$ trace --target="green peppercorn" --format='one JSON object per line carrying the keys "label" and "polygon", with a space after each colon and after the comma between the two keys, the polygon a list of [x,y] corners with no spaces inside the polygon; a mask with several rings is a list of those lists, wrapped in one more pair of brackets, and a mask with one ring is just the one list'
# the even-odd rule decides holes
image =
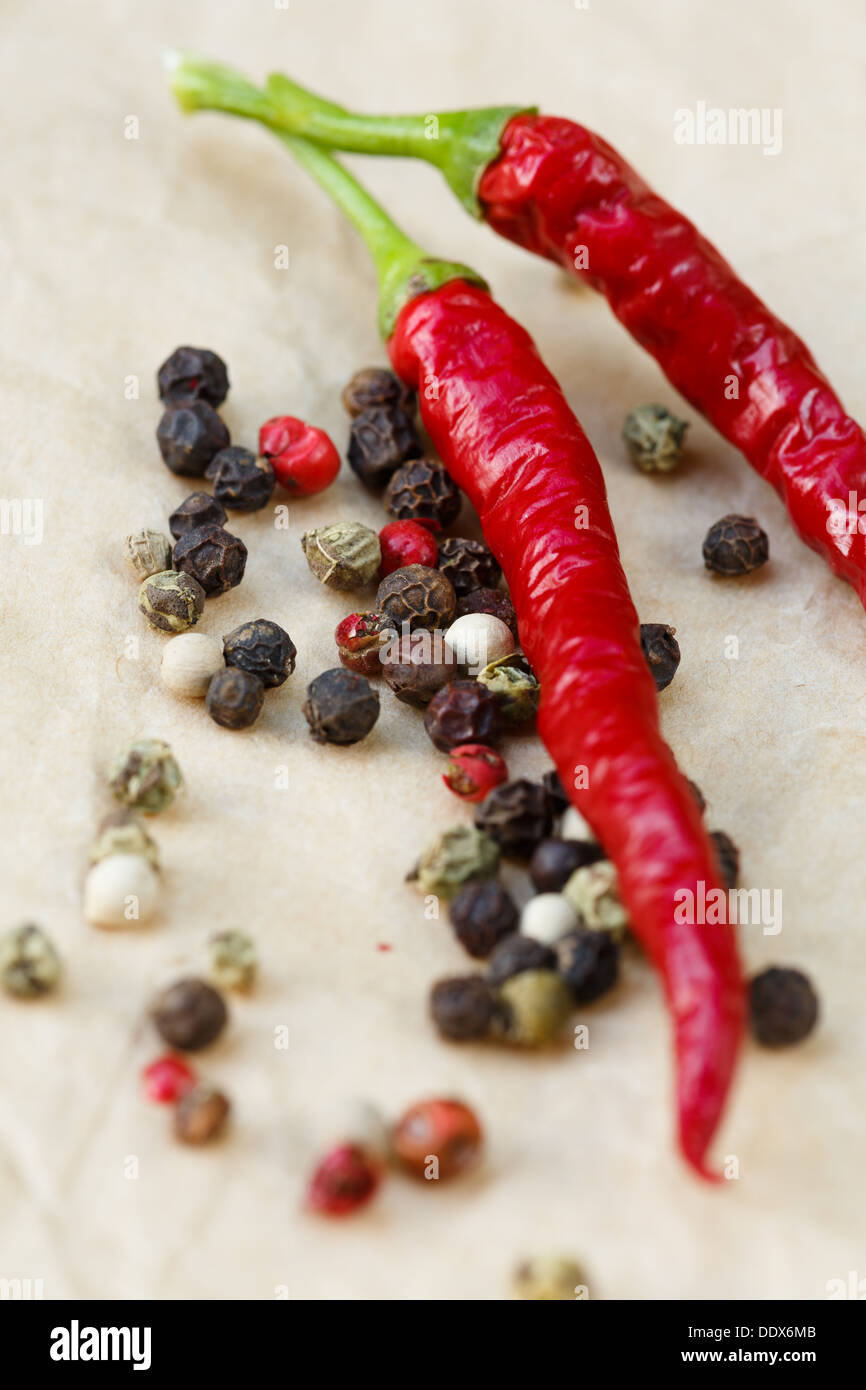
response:
{"label": "green peppercorn", "polygon": [[492,662],[481,671],[477,678],[493,695],[496,700],[500,716],[505,725],[515,727],[526,723],[534,718],[538,707],[540,691],[539,682],[523,658],[512,654]]}
{"label": "green peppercorn", "polygon": [[498,869],[500,856],[499,847],[491,837],[474,827],[460,825],[448,829],[425,851],[411,877],[422,894],[432,894],[450,900],[466,883],[494,878]]}
{"label": "green peppercorn", "polygon": [[526,970],[505,981],[496,992],[496,1000],[501,1012],[503,1034],[506,1040],[520,1046],[540,1046],[556,1038],[561,1031],[573,1008],[571,993],[566,984],[554,970]]}
{"label": "green peppercorn", "polygon": [[477,976],[453,977],[436,982],[431,992],[430,1005],[432,1018],[440,1035],[450,1041],[474,1041],[486,1036],[494,1019],[495,1009],[494,997],[483,977]]}
{"label": "green peppercorn", "polygon": [[210,974],[217,988],[245,991],[253,987],[258,971],[258,957],[255,942],[248,934],[238,929],[229,929],[212,935],[209,940]]}
{"label": "green peppercorn", "polygon": [[154,869],[159,869],[159,857],[157,845],[138,816],[127,810],[118,810],[105,817],[100,824],[90,849],[90,862],[96,863],[107,857],[117,854],[136,855],[146,858]]}
{"label": "green peppercorn", "polygon": [[124,552],[125,561],[135,577],[142,581],[158,573],[170,570],[172,566],[172,547],[168,537],[161,533],[151,530],[143,530],[126,536]]}
{"label": "green peppercorn", "polygon": [[617,940],[623,933],[628,924],[628,916],[619,897],[617,875],[614,865],[608,860],[602,860],[577,869],[568,880],[562,890],[564,896],[578,914],[583,925],[593,930],[610,931]]}
{"label": "green peppercorn", "polygon": [[158,739],[141,739],[133,742],[117,756],[110,770],[109,779],[111,791],[121,803],[146,815],[158,814],[169,806],[183,783],[181,772],[168,744]]}
{"label": "green peppercorn", "polygon": [[139,608],[151,626],[157,630],[176,633],[184,632],[196,624],[203,613],[206,593],[195,578],[185,573],[173,570],[167,570],[150,576],[142,582],[139,592]]}
{"label": "green peppercorn", "polygon": [[0,980],[7,991],[18,998],[36,998],[53,990],[58,983],[61,972],[61,962],[56,950],[48,937],[38,925],[27,923],[0,934]]}
{"label": "green peppercorn", "polygon": [[513,1290],[515,1298],[522,1301],[573,1301],[586,1298],[587,1279],[583,1269],[577,1262],[569,1258],[556,1255],[535,1256],[521,1264],[514,1273]]}
{"label": "green peppercorn", "polygon": [[375,578],[381,563],[381,549],[378,535],[369,528],[357,522],[341,522],[303,534],[301,541],[309,568],[315,577],[327,586],[342,590],[362,588]]}
{"label": "green peppercorn", "polygon": [[248,728],[257,720],[262,708],[264,697],[264,686],[259,677],[243,669],[232,667],[225,667],[214,675],[208,687],[205,702],[206,709],[212,720],[223,728],[238,730]]}
{"label": "green peppercorn", "polygon": [[662,405],[650,404],[641,406],[629,413],[624,424],[623,435],[632,462],[639,470],[650,473],[671,471],[678,465],[682,456],[683,443],[688,426],[687,422],[681,421]]}
{"label": "green peppercorn", "polygon": [[317,742],[346,746],[358,742],[367,736],[377,721],[379,713],[379,696],[365,677],[344,667],[337,667],[324,672],[314,679],[307,688],[307,699],[302,709],[312,735]]}

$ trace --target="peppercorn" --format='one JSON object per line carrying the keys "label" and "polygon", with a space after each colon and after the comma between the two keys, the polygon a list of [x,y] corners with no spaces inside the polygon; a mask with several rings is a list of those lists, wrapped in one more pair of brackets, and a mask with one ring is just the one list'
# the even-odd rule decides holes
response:
{"label": "peppercorn", "polygon": [[560,821],[559,828],[559,838],[569,841],[595,842],[592,830],[588,823],[573,805],[569,804]]}
{"label": "peppercorn", "polygon": [[176,1137],[184,1143],[195,1145],[205,1144],[217,1138],[222,1132],[230,1113],[230,1102],[222,1092],[205,1083],[200,1083],[180,1096],[174,1118],[174,1129]]}
{"label": "peppercorn", "polygon": [[543,775],[541,781],[550,796],[555,815],[560,816],[567,812],[571,804],[563,786],[557,770],[551,769]]}
{"label": "peppercorn", "polygon": [[560,892],[549,892],[537,894],[526,903],[521,912],[519,930],[524,935],[539,941],[546,945],[553,946],[563,937],[575,930],[578,924],[576,913]]}
{"label": "peppercorn", "polygon": [[158,904],[160,892],[160,880],[152,864],[142,855],[132,853],[114,853],[101,859],[90,868],[84,884],[84,917],[90,924],[106,928],[124,928],[146,923],[153,917]]}
{"label": "peppercorn", "polygon": [[204,698],[212,678],[223,666],[223,652],[220,643],[214,638],[205,634],[186,632],[171,639],[164,648],[160,670],[161,680],[168,690],[175,695],[191,698]]}
{"label": "peppercorn", "polygon": [[259,677],[246,670],[235,667],[225,667],[214,675],[208,687],[205,704],[207,712],[213,721],[221,727],[236,731],[250,727],[257,720],[262,708],[264,697],[264,686]]}
{"label": "peppercorn", "polygon": [[305,533],[300,539],[311,573],[322,583],[336,589],[354,589],[363,587],[375,579],[381,560],[381,551],[377,533],[358,522],[342,522]]}
{"label": "peppercorn", "polygon": [[100,824],[90,850],[90,860],[92,864],[114,854],[134,854],[145,858],[155,870],[159,868],[159,858],[157,845],[138,816],[128,810],[118,810],[108,814]]}
{"label": "peppercorn", "polygon": [[351,468],[366,486],[373,490],[381,490],[395,472],[406,460],[420,457],[422,446],[410,415],[397,406],[374,406],[360,412],[352,421],[347,456]]}
{"label": "peppercorn", "polygon": [[397,520],[413,520],[426,523],[434,530],[445,529],[455,521],[461,508],[462,498],[460,491],[442,464],[426,457],[412,456],[410,462],[405,463],[394,472],[386,488],[383,500],[386,511]]}
{"label": "peppercorn", "polygon": [[381,675],[381,652],[393,630],[391,622],[382,614],[374,612],[364,612],[349,615],[340,622],[334,632],[340,662],[349,669],[367,675]]}
{"label": "peppercorn", "polygon": [[501,590],[492,588],[481,588],[458,596],[455,612],[455,618],[459,618],[471,613],[486,613],[502,620],[509,628],[515,641],[515,648],[518,640],[518,630],[515,610],[509,596]]}
{"label": "peppercorn", "polygon": [[487,968],[487,981],[494,987],[502,984],[507,980],[525,971],[551,970],[556,968],[556,955],[550,947],[532,937],[515,932],[502,940],[494,949],[489,958]]}
{"label": "peppercorn", "polygon": [[500,940],[515,931],[518,921],[518,912],[512,897],[501,884],[493,880],[466,884],[453,898],[450,908],[450,921],[458,940],[470,956],[480,959],[488,957]]}
{"label": "peppercorn", "polygon": [[267,689],[278,687],[294,672],[297,653],[297,649],[286,631],[272,620],[259,619],[240,625],[223,638],[223,652],[226,665],[244,670],[258,677]]}
{"label": "peppercorn", "polygon": [[230,444],[230,434],[225,424],[213,408],[202,399],[183,405],[169,406],[164,413],[157,429],[157,441],[163,460],[171,471],[180,476],[202,476],[214,455]]}
{"label": "peppercorn", "polygon": [[476,681],[458,680],[450,683],[437,693],[430,702],[424,720],[425,730],[436,748],[447,753],[459,745],[470,743],[489,744],[496,741],[502,728],[496,701],[487,689]]}
{"label": "peppercorn", "polygon": [[126,806],[147,815],[157,814],[169,807],[183,783],[182,774],[168,744],[158,739],[135,740],[116,757],[109,774],[110,789],[117,800]]}
{"label": "peppercorn", "polygon": [[555,1039],[562,1029],[573,1007],[570,990],[554,970],[535,969],[520,972],[504,982],[495,993],[504,1040],[519,1046],[539,1046]]}
{"label": "peppercorn", "polygon": [[468,744],[451,748],[447,770],[442,780],[448,788],[463,801],[474,803],[482,801],[490,791],[507,780],[508,775],[507,764],[498,752],[481,744]]}
{"label": "peppercorn", "polygon": [[425,850],[410,877],[422,894],[434,894],[449,900],[467,883],[494,878],[499,866],[500,854],[497,844],[487,835],[474,827],[459,825],[447,830]]}
{"label": "peppercorn", "polygon": [[242,540],[215,524],[206,524],[182,535],[174,547],[174,566],[197,580],[207,596],[219,596],[241,583],[247,559],[247,549]]}
{"label": "peppercorn", "polygon": [[285,416],[269,419],[259,429],[259,450],[270,462],[277,485],[299,496],[315,495],[330,486],[340,471],[340,457],[330,437],[322,430],[296,417]]}
{"label": "peppercorn", "polygon": [[261,509],[266,506],[274,490],[275,480],[273,468],[266,457],[256,455],[246,448],[232,446],[217,453],[208,465],[205,475],[214,487],[214,495],[219,503],[230,510],[249,512]]}
{"label": "peppercorn", "polygon": [[362,674],[341,667],[325,671],[314,679],[307,688],[307,698],[303,708],[312,736],[318,742],[351,745],[367,736],[375,724],[379,714],[379,696]]}
{"label": "peppercorn", "polygon": [[620,947],[610,932],[579,928],[561,937],[555,944],[558,971],[570,990],[575,1003],[587,1004],[607,993],[616,983],[619,975]]}
{"label": "peppercorn", "polygon": [[439,553],[436,542],[428,528],[416,521],[396,521],[387,524],[380,530],[379,537],[382,557],[379,573],[380,579],[407,565],[419,564],[429,568],[437,568]]}
{"label": "peppercorn", "polygon": [[497,702],[501,718],[508,727],[519,727],[534,718],[538,707],[540,692],[539,682],[522,657],[511,654],[489,663],[477,676],[478,681],[491,691]]}
{"label": "peppercorn", "polygon": [[345,410],[353,418],[368,410],[379,407],[389,409],[397,406],[409,416],[415,409],[415,394],[392,372],[386,368],[373,367],[361,369],[355,373],[342,392],[341,400]]}
{"label": "peppercorn", "polygon": [[58,953],[46,933],[38,925],[27,923],[0,933],[0,980],[8,993],[22,999],[35,998],[50,992],[57,986],[61,973],[61,963]]}
{"label": "peppercorn", "polygon": [[643,654],[653,676],[657,691],[661,691],[668,687],[674,678],[681,659],[680,649],[675,636],[675,628],[662,624],[640,624],[640,637]]}
{"label": "peppercorn", "polygon": [[707,802],[701,789],[693,780],[687,779],[690,788],[702,814],[706,811]]}
{"label": "peppercorn", "polygon": [[520,857],[530,857],[539,842],[549,837],[553,824],[553,808],[547,790],[542,785],[521,777],[494,789],[477,808],[474,814],[475,824],[494,838],[504,854]]}
{"label": "peppercorn", "polygon": [[431,657],[429,635],[425,630],[404,637],[389,645],[382,658],[382,673],[389,687],[401,702],[417,707],[427,706],[434,695],[457,675],[457,666],[443,646],[441,660]]}
{"label": "peppercorn", "polygon": [[203,613],[206,592],[194,576],[170,569],[151,576],[143,581],[139,590],[139,610],[143,613],[151,627],[161,631],[180,633],[195,625]]}
{"label": "peppercorn", "polygon": [[514,649],[514,642],[510,629],[503,621],[489,614],[470,614],[457,619],[450,625],[445,634],[445,643],[452,651],[457,661],[472,674],[479,672],[501,658],[510,656]]}
{"label": "peppercorn", "polygon": [[710,837],[715,847],[723,881],[728,889],[735,888],[739,880],[740,851],[728,835],[722,831],[711,831]]}
{"label": "peppercorn", "polygon": [[456,601],[453,589],[448,579],[437,570],[424,565],[410,565],[395,571],[383,579],[377,590],[376,607],[397,627],[407,624],[410,631],[420,628],[433,629],[450,622]]}
{"label": "peppercorn", "polygon": [[307,1194],[307,1204],[314,1211],[325,1216],[342,1217],[357,1211],[371,1200],[380,1186],[382,1175],[382,1165],[375,1157],[357,1144],[342,1144],[326,1155],[318,1165],[310,1181]]}
{"label": "peppercorn", "polygon": [[515,1299],[523,1301],[573,1301],[582,1296],[587,1286],[587,1279],[582,1267],[572,1259],[555,1255],[545,1255],[525,1261],[514,1271],[513,1288]]}
{"label": "peppercorn", "polygon": [[480,541],[466,538],[445,538],[439,544],[439,567],[449,578],[458,596],[480,589],[495,589],[502,575],[501,568],[487,545]]}
{"label": "peppercorn", "polygon": [[407,1172],[418,1178],[430,1180],[456,1177],[477,1161],[483,1144],[483,1133],[477,1117],[469,1107],[458,1100],[435,1098],[418,1102],[406,1110],[391,1130],[391,1149],[395,1158]]}
{"label": "peppercorn", "polygon": [[222,989],[247,991],[254,985],[258,970],[258,957],[255,942],[248,934],[238,929],[229,929],[212,935],[209,940],[210,973],[215,985]]}
{"label": "peppercorn", "polygon": [[213,407],[217,407],[227,398],[229,383],[226,365],[217,354],[209,350],[184,346],[178,348],[164,361],[157,374],[157,382],[160,399],[166,404],[179,404],[202,399]]}
{"label": "peppercorn", "polygon": [[142,1075],[143,1086],[146,1098],[160,1104],[174,1104],[189,1090],[196,1084],[196,1072],[180,1057],[168,1052],[144,1068]]}
{"label": "peppercorn", "polygon": [[152,530],[141,530],[126,537],[124,555],[126,563],[137,579],[144,580],[151,576],[171,569],[172,561],[172,546],[167,536]]}
{"label": "peppercorn", "polygon": [[605,858],[597,862],[577,869],[571,876],[562,890],[564,895],[577,913],[583,925],[594,930],[610,931],[617,940],[621,937],[628,923],[628,917],[619,897],[617,875],[614,865]]}
{"label": "peppercorn", "polygon": [[195,1051],[210,1045],[222,1032],[228,1022],[228,1012],[221,994],[209,984],[197,978],[184,978],[161,991],[151,1005],[151,1016],[159,1034],[169,1046],[185,1051]]}
{"label": "peppercorn", "polygon": [[759,1043],[768,1047],[781,1047],[795,1044],[809,1035],[817,1022],[819,1011],[818,999],[810,981],[801,971],[787,967],[769,967],[753,978],[749,985],[750,1026],[754,1036]]}
{"label": "peppercorn", "polygon": [[486,1036],[490,1029],[495,1013],[494,997],[488,985],[479,974],[465,977],[453,977],[441,980],[433,986],[430,998],[431,1015],[438,1032],[445,1039],[458,1042],[478,1040]]}
{"label": "peppercorn", "polygon": [[703,543],[703,557],[706,568],[720,575],[735,576],[750,573],[766,563],[769,557],[769,544],[767,535],[754,518],[730,514],[723,517],[710,528]]}
{"label": "peppercorn", "polygon": [[529,873],[537,893],[559,893],[573,873],[579,868],[598,861],[605,856],[599,844],[589,841],[578,841],[550,838],[541,841],[535,848],[529,866]]}
{"label": "peppercorn", "polygon": [[188,532],[205,525],[213,525],[222,526],[227,519],[226,509],[210,494],[203,491],[194,491],[170,514],[169,523],[171,534],[177,539]]}
{"label": "peppercorn", "polygon": [[627,415],[623,430],[623,435],[632,464],[645,473],[672,471],[680,462],[685,435],[689,424],[680,420],[662,405],[650,404],[638,407]]}

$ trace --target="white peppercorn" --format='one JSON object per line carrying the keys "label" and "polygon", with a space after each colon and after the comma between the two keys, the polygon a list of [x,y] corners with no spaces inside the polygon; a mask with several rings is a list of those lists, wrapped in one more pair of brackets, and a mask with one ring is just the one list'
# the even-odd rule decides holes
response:
{"label": "white peppercorn", "polygon": [[456,619],[447,630],[443,641],[459,665],[473,672],[480,671],[492,663],[513,653],[515,644],[511,631],[505,621],[487,613],[469,613]]}
{"label": "white peppercorn", "polygon": [[558,828],[558,838],[569,841],[576,840],[590,842],[594,841],[594,834],[588,823],[575,807],[569,805],[563,815]]}
{"label": "white peppercorn", "polygon": [[578,926],[578,920],[575,910],[560,892],[539,893],[529,900],[521,912],[519,929],[521,933],[546,945],[553,945],[561,938]]}
{"label": "white peppercorn", "polygon": [[60,977],[62,964],[56,950],[46,933],[36,924],[27,923],[0,934],[0,981],[9,993],[19,998],[36,998],[55,989]]}
{"label": "white peppercorn", "polygon": [[168,537],[156,531],[144,529],[127,536],[124,545],[124,557],[127,565],[136,579],[143,580],[158,573],[170,570],[172,566],[172,544]]}
{"label": "white peppercorn", "polygon": [[151,863],[141,855],[121,853],[108,855],[92,866],[85,881],[84,896],[84,915],[87,921],[94,925],[107,928],[123,928],[145,923],[151,919],[157,907],[159,896],[159,878]]}
{"label": "white peppercorn", "polygon": [[172,638],[164,648],[161,665],[161,679],[166,688],[175,695],[193,698],[204,698],[212,678],[224,665],[223,651],[220,642],[213,637],[205,634],[187,632]]}

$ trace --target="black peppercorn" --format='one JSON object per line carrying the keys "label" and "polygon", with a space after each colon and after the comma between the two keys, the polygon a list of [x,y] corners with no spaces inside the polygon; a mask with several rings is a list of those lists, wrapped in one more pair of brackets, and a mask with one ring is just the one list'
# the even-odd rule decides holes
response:
{"label": "black peppercorn", "polygon": [[216,409],[225,399],[230,389],[226,365],[216,353],[205,349],[184,346],[176,349],[161,366],[157,375],[157,382],[160,399],[167,405],[176,405],[201,399]]}
{"label": "black peppercorn", "polygon": [[727,576],[735,576],[749,573],[766,563],[769,557],[769,544],[767,535],[754,518],[731,514],[722,518],[709,529],[703,543],[703,555],[705,566],[716,573]]}
{"label": "black peppercorn", "polygon": [[468,1041],[483,1038],[488,1032],[495,1013],[494,998],[488,985],[481,976],[445,978],[435,984],[431,992],[430,1004],[433,1020],[441,1036],[452,1041]]}
{"label": "black peppercorn", "polygon": [[441,659],[434,659],[428,650],[429,642],[424,640],[427,634],[417,632],[414,637],[405,637],[393,644],[393,656],[390,644],[385,647],[381,663],[381,670],[386,682],[399,701],[417,707],[425,707],[439,690],[456,677],[458,668],[449,649],[442,643]]}
{"label": "black peppercorn", "polygon": [[394,571],[383,579],[377,591],[376,609],[383,614],[398,628],[407,623],[410,631],[420,628],[430,629],[449,624],[453,616],[456,600],[453,588],[448,579],[437,570],[423,565],[407,565]]}
{"label": "black peppercorn", "polygon": [[362,740],[373,727],[379,715],[379,696],[364,676],[343,667],[338,667],[326,671],[314,679],[307,688],[307,698],[303,708],[312,736],[317,742],[350,745]]}
{"label": "black peppercorn", "polygon": [[479,588],[458,596],[455,612],[455,619],[471,613],[486,613],[498,618],[506,623],[515,639],[518,639],[517,619],[513,605],[508,595],[502,590],[491,588]]}
{"label": "black peppercorn", "polygon": [[239,626],[223,638],[224,655],[227,666],[240,668],[258,677],[268,689],[281,685],[294,672],[297,650],[288,633],[277,624],[269,620],[259,619]]}
{"label": "black peppercorn", "polygon": [[561,976],[570,989],[576,1004],[587,1004],[602,996],[616,984],[619,973],[620,947],[610,931],[579,929],[563,935],[556,944],[557,967]]}
{"label": "black peppercorn", "polygon": [[228,1118],[230,1111],[230,1103],[224,1094],[207,1084],[201,1083],[184,1093],[177,1104],[174,1117],[174,1129],[176,1137],[184,1143],[196,1145],[207,1143],[219,1136]]}
{"label": "black peppercorn", "polygon": [[209,493],[202,491],[194,491],[170,514],[169,527],[172,535],[177,539],[190,531],[205,525],[213,525],[222,526],[227,519],[227,514],[223,506]]}
{"label": "black peppercorn", "polygon": [[739,877],[740,855],[739,849],[724,831],[713,831],[709,835],[715,846],[723,880],[728,890],[736,887]]}
{"label": "black peppercorn", "polygon": [[571,804],[556,769],[551,769],[543,775],[541,781],[551,799],[555,815],[560,816],[568,810]]}
{"label": "black peppercorn", "polygon": [[577,869],[596,862],[605,857],[601,846],[594,842],[551,838],[542,840],[535,848],[529,866],[529,873],[536,891],[540,893],[559,892]]}
{"label": "black peppercorn", "polygon": [[386,511],[397,520],[412,520],[435,523],[442,529],[447,528],[456,518],[460,510],[462,498],[459,490],[442,464],[426,457],[415,457],[396,471],[390,479],[383,499]]}
{"label": "black peppercorn", "polygon": [[227,667],[213,675],[208,688],[205,702],[208,715],[221,727],[238,730],[250,727],[260,715],[264,697],[264,686],[260,678],[246,670],[234,667]]}
{"label": "black peppercorn", "polygon": [[437,749],[445,753],[459,745],[468,743],[489,745],[497,740],[501,731],[501,724],[496,698],[478,681],[458,680],[450,683],[435,695],[428,706],[424,721],[426,732]]}
{"label": "black peppercorn", "polygon": [[811,1033],[818,1019],[819,1008],[817,996],[808,978],[801,972],[793,968],[771,967],[753,978],[749,986],[750,1023],[753,1034],[758,1042],[767,1047],[781,1047],[799,1042]]}
{"label": "black peppercorn", "polygon": [[439,568],[450,580],[458,596],[480,589],[494,589],[501,577],[501,568],[489,548],[482,542],[473,539],[455,538],[445,538],[439,545]]}
{"label": "black peppercorn", "polygon": [[414,393],[389,369],[374,367],[361,369],[355,373],[342,392],[341,400],[346,411],[353,418],[364,412],[378,407],[389,408],[397,407],[411,417],[415,407]]}
{"label": "black peppercorn", "polygon": [[511,896],[503,886],[494,880],[483,882],[472,882],[463,887],[452,900],[450,908],[450,920],[456,936],[470,956],[485,959],[502,939],[517,930],[519,917],[518,910]]}
{"label": "black peppercorn", "polygon": [[528,971],[556,969],[556,953],[547,945],[532,937],[516,932],[499,942],[489,957],[486,978],[493,988],[518,974]]}
{"label": "black peppercorn", "polygon": [[653,676],[657,691],[664,690],[672,681],[680,663],[681,656],[680,649],[675,637],[675,629],[667,625],[654,623],[640,625],[640,637],[643,654]]}
{"label": "black peppercorn", "polygon": [[209,984],[196,978],[185,978],[164,989],[153,1002],[150,1013],[162,1039],[172,1047],[187,1051],[198,1050],[212,1043],[222,1032],[228,1020],[228,1012],[222,996]]}
{"label": "black peppercorn", "polygon": [[539,842],[549,837],[554,819],[553,807],[547,790],[540,784],[521,778],[504,784],[494,789],[476,809],[474,817],[476,826],[490,835],[499,845],[504,854],[522,857],[530,857]]}
{"label": "black peppercorn", "polygon": [[168,468],[176,474],[183,476],[202,476],[214,455],[231,443],[229,431],[215,410],[204,399],[184,405],[168,407],[161,418],[157,430],[157,439],[161,455]]}
{"label": "black peppercorn", "polygon": [[374,490],[383,488],[397,468],[408,459],[419,457],[423,450],[411,417],[399,407],[375,406],[364,410],[352,420],[347,456],[350,466],[365,485]]}
{"label": "black peppercorn", "polygon": [[687,778],[689,787],[690,787],[700,810],[702,814],[705,812],[707,803],[701,788],[693,781]]}
{"label": "black peppercorn", "polygon": [[226,592],[240,583],[243,577],[247,556],[247,549],[243,542],[219,526],[209,524],[183,534],[174,547],[173,558],[175,568],[194,577],[208,596],[216,596]]}
{"label": "black peppercorn", "polygon": [[219,503],[230,510],[243,511],[254,511],[266,506],[274,490],[275,480],[273,469],[268,459],[242,447],[233,446],[221,450],[209,463],[205,475],[214,484],[214,493]]}

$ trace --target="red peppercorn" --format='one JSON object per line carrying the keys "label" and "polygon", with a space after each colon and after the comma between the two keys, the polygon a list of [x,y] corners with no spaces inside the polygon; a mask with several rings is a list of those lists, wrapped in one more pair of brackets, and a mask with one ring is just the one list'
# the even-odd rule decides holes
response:
{"label": "red peppercorn", "polygon": [[375,612],[354,613],[342,620],[335,630],[335,639],[341,663],[349,669],[367,675],[381,675],[381,649],[389,634],[393,635],[393,626],[383,614]]}
{"label": "red peppercorn", "polygon": [[148,1099],[161,1104],[174,1104],[195,1085],[197,1079],[195,1071],[180,1057],[169,1052],[145,1067],[142,1073],[145,1093]]}
{"label": "red peppercorn", "polygon": [[274,417],[263,424],[259,432],[259,452],[269,459],[277,482],[283,489],[302,495],[311,495],[326,489],[335,480],[340,468],[340,457],[332,441],[325,432],[295,417]]}
{"label": "red peppercorn", "polygon": [[308,1205],[319,1214],[337,1217],[349,1215],[370,1201],[379,1187],[381,1179],[381,1167],[378,1161],[359,1146],[352,1144],[343,1144],[329,1152],[317,1167],[310,1182],[307,1199]]}
{"label": "red peppercorn", "polygon": [[494,750],[482,744],[464,744],[450,749],[448,770],[443,775],[444,784],[462,800],[473,803],[482,801],[490,791],[508,779],[507,765],[501,755]]}
{"label": "red peppercorn", "polygon": [[395,1125],[391,1137],[392,1151],[397,1160],[413,1175],[420,1178],[450,1178],[462,1172],[477,1159],[483,1142],[483,1133],[477,1117],[469,1107],[457,1100],[432,1098],[418,1103],[409,1108]]}
{"label": "red peppercorn", "polygon": [[384,526],[379,534],[382,557],[379,577],[383,578],[399,568],[416,564],[435,569],[438,563],[438,548],[429,528],[416,521],[409,520],[392,522]]}

